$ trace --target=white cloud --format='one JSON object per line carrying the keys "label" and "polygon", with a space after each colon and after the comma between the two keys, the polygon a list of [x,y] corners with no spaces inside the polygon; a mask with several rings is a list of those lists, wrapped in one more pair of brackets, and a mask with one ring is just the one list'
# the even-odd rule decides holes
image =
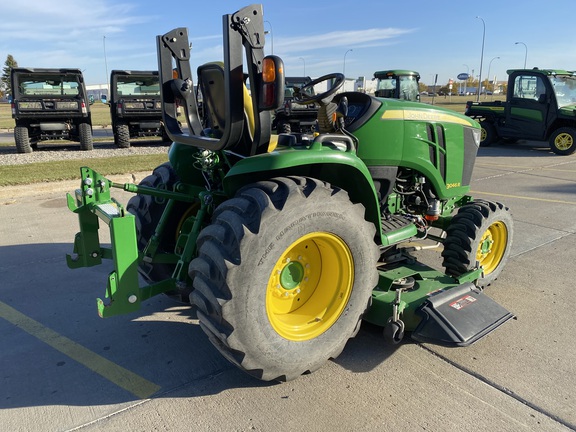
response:
{"label": "white cloud", "polygon": [[275,42],[275,48],[280,52],[299,52],[319,49],[341,47],[370,46],[374,46],[392,42],[390,40],[413,32],[413,29],[383,28],[374,28],[372,29],[332,32],[316,35],[282,38]]}

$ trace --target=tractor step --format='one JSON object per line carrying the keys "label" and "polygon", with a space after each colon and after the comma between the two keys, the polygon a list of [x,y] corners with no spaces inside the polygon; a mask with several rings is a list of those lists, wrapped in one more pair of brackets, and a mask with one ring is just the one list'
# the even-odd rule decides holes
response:
{"label": "tractor step", "polygon": [[466,283],[452,289],[440,292],[427,299],[419,309],[417,313],[422,316],[422,320],[412,334],[412,339],[422,342],[427,342],[447,346],[468,346],[491,332],[514,316],[504,308],[484,294],[472,283]]}
{"label": "tractor step", "polygon": [[396,231],[411,225],[413,224],[413,221],[407,218],[396,215],[391,215],[386,219],[382,220],[381,224],[382,226],[382,230],[386,233]]}

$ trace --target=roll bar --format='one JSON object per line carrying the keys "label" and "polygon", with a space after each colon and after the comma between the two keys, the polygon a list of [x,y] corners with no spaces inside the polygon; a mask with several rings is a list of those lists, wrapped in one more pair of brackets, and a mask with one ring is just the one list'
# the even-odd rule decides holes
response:
{"label": "roll bar", "polygon": [[[190,48],[187,28],[177,28],[161,36],[157,36],[157,45],[163,118],[167,134],[175,142],[216,151],[230,149],[240,142],[245,120],[244,112],[243,89],[244,83],[243,60],[247,59],[247,69],[251,90],[255,123],[253,142],[250,151],[250,155],[262,153],[267,150],[271,134],[271,122],[269,110],[279,107],[282,103],[284,78],[281,65],[282,85],[276,92],[280,95],[275,98],[273,106],[264,107],[262,103],[264,87],[262,73],[264,58],[264,27],[262,5],[250,5],[233,14],[223,15],[223,37],[225,104],[225,126],[221,138],[213,138],[202,136],[202,127],[190,64]],[[184,108],[188,132],[184,132],[177,117],[178,105]]]}

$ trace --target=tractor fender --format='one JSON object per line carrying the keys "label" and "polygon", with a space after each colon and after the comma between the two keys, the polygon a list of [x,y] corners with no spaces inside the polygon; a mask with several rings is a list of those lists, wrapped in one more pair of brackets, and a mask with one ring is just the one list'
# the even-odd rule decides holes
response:
{"label": "tractor fender", "polygon": [[366,209],[365,219],[371,222],[375,225],[378,235],[382,234],[381,229],[378,198],[372,178],[368,169],[362,160],[358,158],[353,150],[345,151],[322,145],[313,145],[309,147],[294,147],[280,148],[272,152],[263,154],[240,160],[229,171],[223,181],[224,194],[231,197],[242,187],[251,183],[276,177],[299,176],[311,177],[331,184],[347,191],[352,202],[357,203],[362,203]]}

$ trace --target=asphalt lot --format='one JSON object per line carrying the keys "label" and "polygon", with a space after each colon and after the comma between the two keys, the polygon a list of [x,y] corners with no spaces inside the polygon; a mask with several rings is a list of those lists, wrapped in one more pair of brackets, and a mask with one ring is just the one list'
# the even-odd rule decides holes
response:
{"label": "asphalt lot", "polygon": [[[0,429],[8,431],[130,430],[205,431],[413,431],[551,431],[576,430],[576,325],[573,303],[576,250],[576,155],[563,157],[550,153],[542,142],[482,148],[476,163],[472,188],[475,197],[505,202],[511,209],[516,229],[511,259],[500,278],[485,292],[518,317],[470,347],[450,349],[407,341],[394,347],[385,344],[379,328],[366,324],[339,357],[316,372],[285,384],[257,382],[228,363],[209,343],[189,309],[161,296],[149,300],[137,314],[101,320],[97,315],[95,298],[103,295],[110,266],[68,270],[64,254],[72,252],[72,242],[77,229],[76,216],[66,209],[65,192],[74,190],[74,183],[17,188],[0,188]],[[119,192],[116,198],[125,203],[130,195]]]}

